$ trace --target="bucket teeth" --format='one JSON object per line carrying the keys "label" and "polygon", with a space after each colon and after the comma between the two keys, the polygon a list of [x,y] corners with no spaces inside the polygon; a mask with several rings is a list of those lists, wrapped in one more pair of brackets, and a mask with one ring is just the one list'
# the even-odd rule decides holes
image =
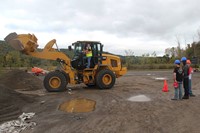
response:
{"label": "bucket teeth", "polygon": [[11,33],[4,38],[5,41],[16,50],[21,51],[25,50],[24,49],[24,47],[20,40],[17,39],[18,35],[14,32],[15,33]]}

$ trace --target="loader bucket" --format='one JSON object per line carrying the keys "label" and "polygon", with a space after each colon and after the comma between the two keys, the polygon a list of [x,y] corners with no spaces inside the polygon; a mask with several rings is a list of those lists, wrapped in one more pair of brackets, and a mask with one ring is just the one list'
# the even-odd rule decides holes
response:
{"label": "loader bucket", "polygon": [[34,52],[37,48],[38,47],[37,40],[37,39],[34,34],[30,35],[32,34],[23,34],[17,35],[17,33],[13,32],[15,33],[11,33],[4,38],[5,41],[16,50],[20,51],[26,54],[31,53],[29,52]]}

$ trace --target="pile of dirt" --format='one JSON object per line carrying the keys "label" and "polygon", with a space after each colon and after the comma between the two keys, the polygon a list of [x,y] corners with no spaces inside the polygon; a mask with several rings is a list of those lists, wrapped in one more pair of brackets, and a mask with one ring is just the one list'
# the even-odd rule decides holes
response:
{"label": "pile of dirt", "polygon": [[18,118],[19,115],[22,114],[22,107],[27,104],[33,103],[35,100],[36,99],[32,96],[30,96],[15,92],[15,90],[11,89],[8,87],[2,84],[0,84],[0,123],[2,123],[2,122]]}
{"label": "pile of dirt", "polygon": [[11,89],[18,90],[22,90],[29,91],[38,90],[43,88],[43,85],[42,80],[41,80],[35,76],[28,73],[24,71],[20,70],[13,70],[9,72],[4,74],[5,75],[2,75],[0,79],[0,83],[3,84]]}
{"label": "pile of dirt", "polygon": [[30,104],[36,101],[36,97],[38,96],[32,95],[28,95],[17,92],[19,90],[28,91],[32,91],[36,90],[43,89],[43,85],[41,80],[35,76],[32,75],[24,71],[20,70],[13,70],[0,76],[0,123],[10,120],[15,119],[23,112],[22,109],[24,105]]}

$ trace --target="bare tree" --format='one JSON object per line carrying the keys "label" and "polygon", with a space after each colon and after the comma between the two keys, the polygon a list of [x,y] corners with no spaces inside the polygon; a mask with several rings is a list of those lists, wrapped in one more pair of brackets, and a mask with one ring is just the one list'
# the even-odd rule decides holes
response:
{"label": "bare tree", "polygon": [[133,56],[134,54],[134,52],[130,49],[126,50],[125,51],[125,56]]}
{"label": "bare tree", "polygon": [[155,51],[151,54],[152,57],[156,57],[157,55]]}
{"label": "bare tree", "polygon": [[128,69],[130,68],[131,64],[133,61],[134,52],[130,49],[126,50],[125,51],[125,57],[126,65]]}
{"label": "bare tree", "polygon": [[198,41],[200,41],[200,27],[197,31]]}
{"label": "bare tree", "polygon": [[180,37],[179,38],[177,34],[176,37],[176,41],[178,45],[177,48],[177,56],[180,57],[182,56],[181,48]]}

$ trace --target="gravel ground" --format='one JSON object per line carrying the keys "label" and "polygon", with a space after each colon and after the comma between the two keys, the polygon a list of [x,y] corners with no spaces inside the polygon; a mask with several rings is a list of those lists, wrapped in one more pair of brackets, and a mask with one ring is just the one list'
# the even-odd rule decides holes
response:
{"label": "gravel ground", "polygon": [[[198,133],[200,129],[199,125],[200,121],[200,117],[199,113],[200,107],[200,90],[199,85],[200,73],[193,73],[193,91],[196,97],[191,97],[187,100],[172,101],[171,99],[174,93],[172,78],[172,71],[129,71],[126,75],[118,79],[117,80],[115,86],[109,90],[101,90],[94,88],[88,88],[84,85],[68,86],[72,91],[71,92],[51,93],[45,91],[42,85],[38,86],[40,88],[26,88],[22,91],[18,91],[18,93],[31,99],[28,103],[26,99],[21,101],[27,103],[18,109],[24,112],[35,112],[35,115],[32,120],[38,124],[32,129],[23,130],[23,133],[90,133],[153,133],[151,132],[158,133],[184,133],[188,132],[193,133]],[[81,99],[79,98],[90,99],[96,102],[96,105],[94,111],[85,113],[72,113],[61,111],[57,108],[64,102],[74,99]],[[167,80],[169,92],[162,92],[164,82],[163,79]],[[14,90],[7,86],[3,82],[1,85],[10,90]],[[29,82],[24,85],[31,86],[33,82]],[[31,79],[38,79],[38,77],[28,77]],[[17,95],[13,96],[18,99],[22,99]],[[9,95],[8,97],[8,101],[12,99]],[[24,88],[23,83],[21,88]],[[0,111],[0,116],[3,115]],[[1,104],[3,100],[0,99]],[[17,105],[19,101],[14,104]],[[10,103],[11,106],[14,103]],[[42,78],[40,78],[40,82]]]}

